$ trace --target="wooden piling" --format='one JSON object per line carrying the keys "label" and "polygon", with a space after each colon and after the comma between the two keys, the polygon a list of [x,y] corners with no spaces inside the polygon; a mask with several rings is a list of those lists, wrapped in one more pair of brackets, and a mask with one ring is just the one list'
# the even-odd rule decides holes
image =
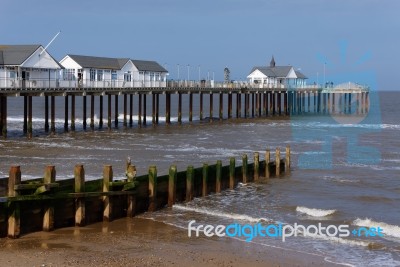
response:
{"label": "wooden piling", "polygon": [[218,160],[216,164],[216,193],[220,193],[222,188],[221,184],[222,182],[222,161],[220,160]]}
{"label": "wooden piling", "polygon": [[194,170],[193,166],[188,166],[186,174],[186,202],[188,202],[192,200],[193,199],[194,183]]}
{"label": "wooden piling", "polygon": [[219,119],[222,120],[223,118],[223,94],[224,93],[220,92],[219,97]]}
{"label": "wooden piling", "polygon": [[286,147],[285,162],[285,172],[288,173],[290,172],[290,153],[291,155],[290,150],[290,145],[287,145]]}
{"label": "wooden piling", "polygon": [[280,176],[280,148],[277,147],[276,149],[275,156],[276,172],[275,174],[277,178],[278,177]]}
{"label": "wooden piling", "polygon": [[213,93],[210,92],[209,97],[210,98],[209,103],[209,112],[210,122],[214,121],[213,120]]}
{"label": "wooden piling", "polygon": [[71,95],[71,131],[75,131],[75,119],[76,121],[75,114],[75,95]]}
{"label": "wooden piling", "polygon": [[[129,194],[127,197],[127,217],[132,217],[135,215],[136,207],[136,196],[132,194]],[[136,168],[135,166],[130,164],[130,160],[127,167],[126,175],[127,173],[127,180],[129,183],[134,181],[134,177],[136,176]]]}
{"label": "wooden piling", "polygon": [[176,191],[177,173],[177,169],[176,165],[172,165],[169,170],[169,174],[168,193],[168,207],[172,207],[175,204],[176,200]]}
{"label": "wooden piling", "polygon": [[95,111],[94,113],[95,107],[95,97],[96,96],[92,95],[90,97],[91,102],[90,111],[90,128],[93,132],[94,128],[94,121]]}
{"label": "wooden piling", "polygon": [[[8,214],[8,237],[11,238],[18,238],[20,234],[20,204],[17,202],[13,202],[9,205]],[[18,196],[18,191],[15,190],[15,186],[19,185],[21,182],[21,173],[20,166],[12,166],[10,169],[9,173],[8,186],[8,197],[13,197]]]}
{"label": "wooden piling", "polygon": [[[127,121],[127,94],[123,94],[123,127],[125,127],[126,128],[128,124]],[[154,108],[154,100],[153,102],[153,110]]]}
{"label": "wooden piling", "polygon": [[102,129],[103,127],[103,104],[104,100],[103,99],[103,95],[100,95],[99,98],[99,129]]}
{"label": "wooden piling", "polygon": [[258,181],[259,179],[259,154],[260,153],[256,152],[254,154],[254,178],[253,176],[254,181]]}
{"label": "wooden piling", "polygon": [[149,186],[149,204],[148,211],[155,211],[157,208],[157,170],[156,166],[151,166],[150,165],[148,174]]}
{"label": "wooden piling", "polygon": [[200,121],[203,120],[203,94],[201,91],[199,95],[200,101],[200,112],[199,110],[200,116]]}
{"label": "wooden piling", "polygon": [[64,123],[64,131],[67,132],[68,132],[68,110],[69,106],[68,95],[65,95],[64,100],[64,116],[65,114],[64,118],[65,122]]}
{"label": "wooden piling", "polygon": [[[54,207],[51,202],[47,202],[44,206],[43,225],[43,231],[50,231],[54,230]],[[56,175],[56,173],[55,166],[47,166],[45,169],[44,178],[44,182],[45,186],[52,183],[55,183]]]}
{"label": "wooden piling", "polygon": [[242,181],[245,185],[247,183],[248,179],[248,159],[247,154],[244,154],[242,157]]}
{"label": "wooden piling", "polygon": [[[28,97],[28,128],[28,138],[32,138],[33,131],[32,118],[33,114],[32,113],[33,106],[32,108],[32,97],[30,94]],[[67,123],[68,125],[68,122]]]}
{"label": "wooden piling", "polygon": [[229,92],[228,97],[228,118],[229,120],[232,116],[232,94],[233,93]]}
{"label": "wooden piling", "polygon": [[147,125],[147,94],[143,94],[143,125]]}
{"label": "wooden piling", "polygon": [[133,94],[131,94],[129,96],[130,100],[129,101],[130,105],[129,120],[129,124],[131,128],[133,125]]}
{"label": "wooden piling", "polygon": [[255,101],[256,103],[255,98],[255,93],[253,93],[255,92],[251,93],[251,107],[252,105],[251,111],[251,115],[252,113],[251,117],[254,118],[255,116]]}
{"label": "wooden piling", "polygon": [[166,95],[166,114],[165,112],[166,119],[166,123],[167,125],[170,124],[170,120],[171,114],[170,110],[171,104],[171,94],[167,92]]}
{"label": "wooden piling", "polygon": [[108,97],[108,118],[107,125],[109,130],[111,130],[112,124],[111,117],[112,119],[112,111],[111,113],[112,107],[112,95],[109,94]]}
{"label": "wooden piling", "polygon": [[193,94],[189,92],[189,122],[192,122],[193,116]]}
{"label": "wooden piling", "polygon": [[277,104],[278,114],[280,117],[282,112],[281,107],[281,92],[280,90],[277,94]]}
{"label": "wooden piling", "polygon": [[86,130],[87,124],[87,97],[85,94],[82,98],[82,102],[83,110],[82,109],[83,115],[83,130]]}
{"label": "wooden piling", "polygon": [[229,172],[229,187],[230,189],[234,189],[235,183],[235,162],[236,162],[235,158],[231,157],[230,159]]}
{"label": "wooden piling", "polygon": [[[110,192],[110,184],[112,183],[113,179],[113,170],[111,165],[105,165],[103,169],[103,192],[106,193]],[[111,221],[112,219],[112,200],[111,196],[104,196],[103,199],[103,221]]]}
{"label": "wooden piling", "polygon": [[44,127],[46,134],[49,130],[49,96],[47,95],[46,94],[44,98],[45,100],[45,122]]}
{"label": "wooden piling", "polygon": [[50,128],[51,134],[55,134],[55,96],[52,95],[51,98],[51,113],[50,118],[51,116],[50,121],[51,121],[50,124]]}
{"label": "wooden piling", "polygon": [[3,96],[1,102],[1,112],[2,116],[0,116],[1,124],[1,133],[4,138],[7,138],[7,96]]}
{"label": "wooden piling", "polygon": [[139,93],[138,96],[138,126],[141,127],[142,125],[142,94]]}
{"label": "wooden piling", "polygon": [[270,171],[269,167],[270,159],[270,151],[271,150],[267,149],[265,155],[265,178],[268,179],[270,178]]}
{"label": "wooden piling", "polygon": [[208,164],[203,164],[202,173],[202,195],[203,197],[207,196],[208,192],[208,173],[209,169]]}
{"label": "wooden piling", "polygon": [[[27,112],[28,106],[28,96],[26,95],[23,96],[24,101],[24,105],[23,108],[24,112],[23,125],[23,133],[26,134],[27,134],[28,122],[28,110]],[[1,96],[0,97],[1,102],[3,98],[2,96]]]}
{"label": "wooden piling", "polygon": [[114,99],[115,103],[114,108],[114,127],[117,128],[118,128],[118,124],[119,108],[118,103],[119,97],[118,93],[117,95],[115,95]]}
{"label": "wooden piling", "polygon": [[[85,224],[85,198],[83,197],[77,197],[75,200],[75,225],[78,226],[84,226]],[[74,189],[75,193],[81,193],[85,192],[85,173],[83,165],[76,165],[74,171],[75,186]]]}
{"label": "wooden piling", "polygon": [[156,123],[158,126],[159,122],[159,95],[157,92],[156,97]]}
{"label": "wooden piling", "polygon": [[182,122],[182,94],[180,91],[178,94],[178,123],[181,124]]}
{"label": "wooden piling", "polygon": [[152,125],[155,126],[156,122],[156,96],[153,92],[152,94]]}

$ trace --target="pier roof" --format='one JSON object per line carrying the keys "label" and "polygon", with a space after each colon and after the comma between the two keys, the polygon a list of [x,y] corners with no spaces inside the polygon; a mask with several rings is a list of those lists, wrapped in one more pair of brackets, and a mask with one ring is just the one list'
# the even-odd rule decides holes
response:
{"label": "pier roof", "polygon": [[[268,77],[278,78],[282,78],[287,77],[287,76],[292,68],[294,67],[290,66],[276,66],[272,67],[260,66],[256,66],[251,70],[250,74],[254,72],[256,70],[258,70]],[[295,71],[297,78],[303,79],[307,79],[307,78],[304,74],[299,71],[296,71],[295,69]]]}
{"label": "pier roof", "polygon": [[119,70],[123,68],[123,66],[130,60],[127,58],[117,58],[97,57],[93,56],[73,55],[67,55],[83,68],[109,69],[118,70]]}
{"label": "pier roof", "polygon": [[0,65],[7,65],[16,66],[20,65],[26,61],[37,49],[41,47],[41,45],[0,45]]}
{"label": "pier roof", "polygon": [[131,60],[132,62],[136,67],[139,71],[145,71],[162,72],[168,72],[167,70],[158,63],[155,61],[136,60]]}

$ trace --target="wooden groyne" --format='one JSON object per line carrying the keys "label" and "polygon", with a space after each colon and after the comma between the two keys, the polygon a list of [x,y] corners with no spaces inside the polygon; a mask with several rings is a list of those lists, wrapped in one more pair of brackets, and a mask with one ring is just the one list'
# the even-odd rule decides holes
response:
{"label": "wooden groyne", "polygon": [[220,160],[213,164],[205,164],[201,167],[195,168],[189,165],[185,171],[178,171],[174,164],[170,167],[167,175],[158,176],[156,166],[150,166],[148,174],[136,177],[136,167],[128,162],[126,169],[126,177],[120,180],[114,179],[112,166],[108,165],[104,166],[102,178],[97,180],[85,181],[85,171],[83,165],[76,165],[73,173],[74,179],[57,180],[55,166],[46,166],[43,178],[25,181],[21,181],[21,170],[19,166],[11,166],[8,178],[0,179],[0,224],[0,237],[18,238],[22,235],[37,231],[51,231],[57,228],[73,226],[82,227],[88,224],[101,221],[110,221],[117,218],[134,216],[136,214],[148,211],[154,211],[181,202],[190,201],[196,197],[203,197],[213,193],[218,193],[226,189],[233,189],[239,183],[258,182],[265,181],[273,177],[283,177],[285,173],[290,172],[290,147],[286,146],[285,158],[281,158],[279,147],[275,152],[275,160],[271,161],[270,150],[265,150],[265,160],[260,160],[260,152],[255,152],[253,156],[253,162],[249,164],[247,154],[242,156],[242,166],[236,166],[236,158],[229,158],[229,165],[224,166]]}
{"label": "wooden groyne", "polygon": [[[199,117],[200,121],[207,119],[211,122],[215,119],[220,120],[226,119],[243,118],[290,116],[305,114],[363,114],[368,113],[369,101],[369,92],[358,88],[335,91],[328,91],[321,88],[312,87],[293,90],[286,88],[255,88],[247,87],[233,88],[168,87],[164,88],[57,88],[14,90],[0,90],[0,132],[3,137],[7,137],[7,98],[12,97],[23,97],[23,133],[30,139],[33,133],[32,120],[33,115],[32,108],[32,97],[43,97],[44,114],[40,114],[44,119],[44,131],[54,134],[56,130],[56,97],[64,100],[64,132],[76,131],[76,107],[77,97],[81,98],[82,104],[82,112],[83,130],[89,128],[95,131],[95,105],[98,105],[99,129],[108,128],[106,129],[118,128],[121,124],[119,117],[120,98],[122,98],[123,113],[122,126],[127,127],[152,125],[157,126],[162,112],[165,117],[165,124],[171,124],[171,110],[176,109],[178,114],[177,123],[182,124],[183,110],[182,95],[188,95],[188,114],[189,122],[193,122],[194,106],[193,96],[198,94],[199,108]],[[209,99],[208,113],[204,108],[204,99],[207,95]],[[151,123],[147,121],[147,106],[151,107]],[[214,98],[218,98],[218,110],[214,115]],[[172,106],[172,96],[177,97],[177,107]],[[165,111],[160,110],[160,101],[164,101]],[[106,114],[103,113],[107,103]],[[137,120],[133,120],[134,115],[137,116]],[[87,125],[87,118],[91,122]],[[138,104],[134,108],[134,102]]]}

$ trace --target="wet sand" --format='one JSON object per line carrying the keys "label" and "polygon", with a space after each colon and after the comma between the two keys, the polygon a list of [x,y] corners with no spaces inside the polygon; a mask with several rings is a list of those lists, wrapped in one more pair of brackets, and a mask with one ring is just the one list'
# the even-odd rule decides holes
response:
{"label": "wet sand", "polygon": [[146,219],[136,218],[126,218],[107,223],[99,223],[80,228],[75,227],[60,229],[47,233],[41,232],[25,235],[16,240],[6,239],[0,239],[0,257],[2,266],[340,266],[325,261],[322,256],[306,254],[293,251],[247,243],[229,238],[188,238],[186,230]]}

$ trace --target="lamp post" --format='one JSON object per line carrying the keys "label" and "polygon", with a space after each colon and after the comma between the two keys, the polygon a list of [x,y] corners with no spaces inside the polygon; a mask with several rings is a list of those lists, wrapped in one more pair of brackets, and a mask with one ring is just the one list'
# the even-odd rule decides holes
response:
{"label": "lamp post", "polygon": [[188,63],[187,67],[188,73],[188,77],[187,79],[189,82],[190,78],[190,66]]}
{"label": "lamp post", "polygon": [[200,83],[201,76],[201,72],[200,65],[198,65],[198,74],[199,78],[198,76],[199,79],[198,79]]}

